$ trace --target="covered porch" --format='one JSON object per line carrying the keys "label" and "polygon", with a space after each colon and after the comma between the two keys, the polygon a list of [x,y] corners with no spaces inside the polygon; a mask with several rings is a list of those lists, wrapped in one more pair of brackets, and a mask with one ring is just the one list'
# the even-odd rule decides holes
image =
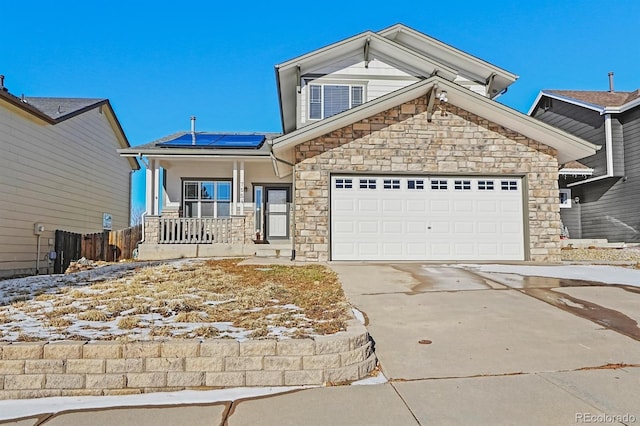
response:
{"label": "covered porch", "polygon": [[291,253],[292,192],[291,177],[281,178],[275,174],[273,163],[268,150],[263,149],[245,156],[235,150],[210,150],[180,149],[180,151],[156,148],[138,155],[146,169],[144,229],[144,238],[138,248],[138,258],[147,260],[186,257],[227,256],[244,256],[265,253],[264,247],[279,247],[279,254]]}

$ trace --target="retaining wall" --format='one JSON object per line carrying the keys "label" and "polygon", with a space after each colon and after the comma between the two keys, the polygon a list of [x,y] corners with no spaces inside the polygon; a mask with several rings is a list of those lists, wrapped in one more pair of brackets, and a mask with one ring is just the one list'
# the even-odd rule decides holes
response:
{"label": "retaining wall", "polygon": [[347,332],[310,339],[268,340],[253,340],[241,342],[229,339],[193,340],[178,340],[124,343],[114,342],[77,342],[73,341],[21,343],[0,343],[0,399],[15,399],[60,396],[99,395],[115,395],[191,389],[214,389],[223,387],[318,385],[356,380],[367,376],[375,366],[377,362],[367,330],[358,321],[351,321]]}

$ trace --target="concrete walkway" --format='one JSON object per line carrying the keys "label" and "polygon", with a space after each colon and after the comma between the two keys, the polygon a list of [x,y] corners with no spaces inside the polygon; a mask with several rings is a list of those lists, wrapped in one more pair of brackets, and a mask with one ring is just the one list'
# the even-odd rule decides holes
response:
{"label": "concrete walkway", "polygon": [[317,388],[260,398],[213,404],[164,408],[142,407],[62,413],[48,417],[26,419],[9,423],[24,425],[183,425],[327,425],[510,425],[567,425],[585,423],[640,424],[640,341],[632,337],[640,315],[640,293],[629,288],[565,283],[557,289],[558,282],[530,279],[525,286],[512,276],[478,274],[455,268],[413,263],[399,264],[357,264],[335,263],[330,266],[339,273],[349,300],[365,314],[383,372],[390,380],[388,384]]}

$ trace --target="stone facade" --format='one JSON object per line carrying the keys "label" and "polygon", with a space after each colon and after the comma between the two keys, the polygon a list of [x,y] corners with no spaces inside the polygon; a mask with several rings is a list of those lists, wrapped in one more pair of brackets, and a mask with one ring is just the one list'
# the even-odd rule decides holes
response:
{"label": "stone facade", "polygon": [[427,119],[425,96],[296,146],[295,185],[295,229],[296,259],[310,261],[325,261],[329,259],[329,211],[330,173],[340,172],[463,175],[499,175],[522,176],[526,197],[525,220],[525,237],[528,241],[528,260],[543,262],[560,262],[560,222],[558,196],[558,167],[556,150],[452,105],[436,106],[431,123]]}
{"label": "stone facade", "polygon": [[0,343],[0,400],[60,396],[103,395],[115,395],[191,389],[208,389],[244,386],[281,386],[318,385],[356,380],[367,377],[378,363],[367,330],[359,323],[352,319],[346,332],[309,339],[235,341],[226,339],[153,341],[124,343],[112,341],[80,342],[75,341]]}

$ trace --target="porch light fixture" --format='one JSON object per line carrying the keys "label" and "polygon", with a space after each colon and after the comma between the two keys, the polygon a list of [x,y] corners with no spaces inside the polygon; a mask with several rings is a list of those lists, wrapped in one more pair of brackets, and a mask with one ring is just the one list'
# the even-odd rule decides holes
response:
{"label": "porch light fixture", "polygon": [[443,118],[444,117],[448,116],[446,109],[446,104],[448,101],[447,92],[443,90],[437,95],[439,100],[439,104],[440,114]]}

